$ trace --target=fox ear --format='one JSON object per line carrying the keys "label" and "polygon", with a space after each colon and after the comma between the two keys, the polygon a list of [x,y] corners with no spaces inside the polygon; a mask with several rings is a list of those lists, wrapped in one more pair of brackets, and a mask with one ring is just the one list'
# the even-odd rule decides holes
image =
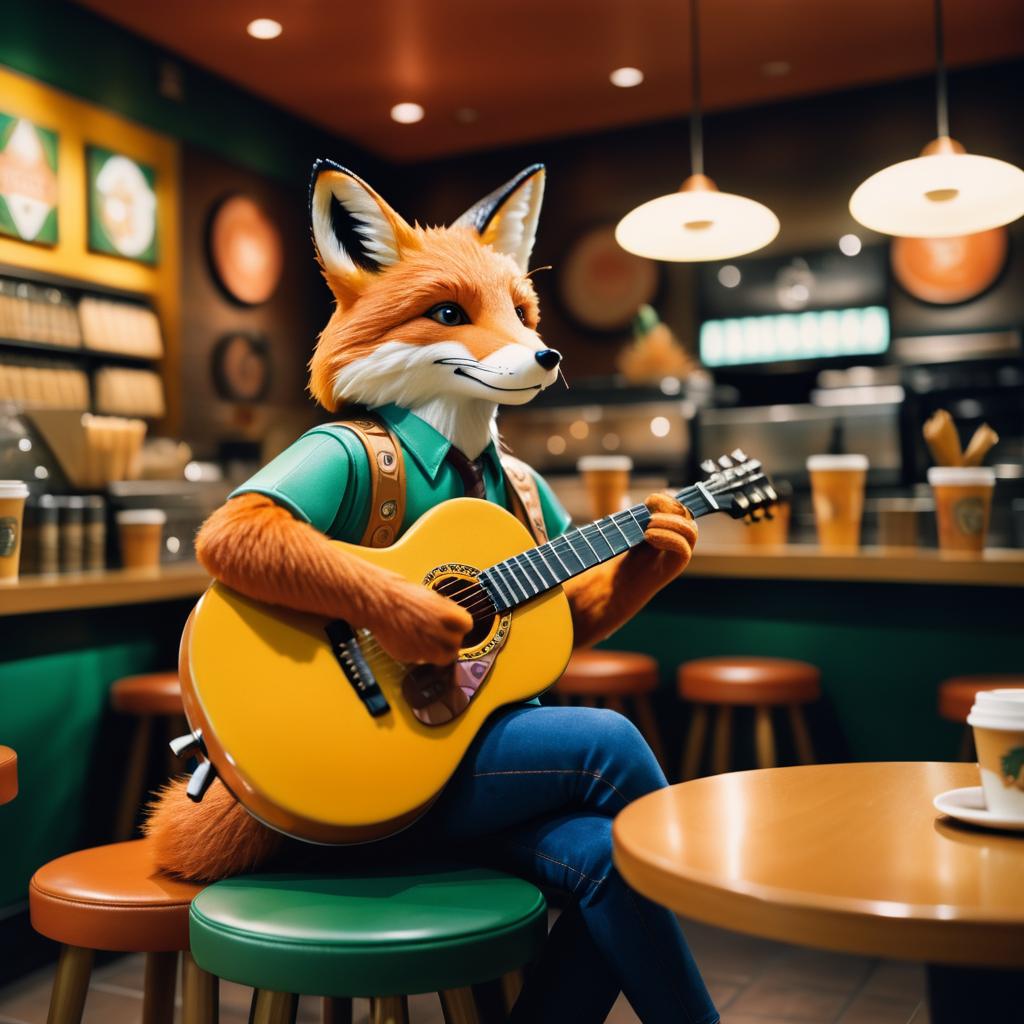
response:
{"label": "fox ear", "polygon": [[535,240],[545,181],[545,167],[539,163],[526,168],[505,184],[478,202],[455,221],[454,226],[475,228],[484,243],[514,258],[525,273]]}
{"label": "fox ear", "polygon": [[413,237],[413,230],[379,195],[356,175],[332,161],[318,160],[313,166],[310,183],[309,201],[312,232],[319,259],[330,276],[346,281],[363,272],[375,273],[398,261]]}

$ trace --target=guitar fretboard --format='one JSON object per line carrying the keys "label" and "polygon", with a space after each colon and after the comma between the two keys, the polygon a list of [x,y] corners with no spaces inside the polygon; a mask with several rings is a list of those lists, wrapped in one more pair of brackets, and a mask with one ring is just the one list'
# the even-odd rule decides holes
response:
{"label": "guitar fretboard", "polygon": [[[498,613],[507,612],[533,599],[592,567],[639,545],[652,515],[645,505],[639,504],[566,532],[554,539],[496,564],[479,575],[478,580]],[[695,518],[714,510],[716,506],[702,487],[694,486],[680,492],[676,498],[688,508]]]}

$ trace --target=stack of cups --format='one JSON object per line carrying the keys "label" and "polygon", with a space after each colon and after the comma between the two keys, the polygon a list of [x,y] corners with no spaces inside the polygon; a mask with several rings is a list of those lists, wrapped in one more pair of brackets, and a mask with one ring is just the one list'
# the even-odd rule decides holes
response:
{"label": "stack of cups", "polygon": [[0,583],[17,583],[25,503],[29,493],[27,485],[19,480],[0,480]]}
{"label": "stack of cups", "polygon": [[993,814],[1024,820],[1024,689],[998,689],[978,692],[967,720],[973,731],[987,809]]}
{"label": "stack of cups", "polygon": [[978,554],[984,550],[989,521],[995,480],[994,469],[986,467],[940,466],[928,469],[928,481],[933,490],[938,530],[939,547],[942,552],[968,552]]}
{"label": "stack of cups", "polygon": [[838,553],[856,552],[859,546],[868,458],[859,454],[841,455],[813,455],[807,459],[812,491],[812,498],[819,543],[823,551]]}

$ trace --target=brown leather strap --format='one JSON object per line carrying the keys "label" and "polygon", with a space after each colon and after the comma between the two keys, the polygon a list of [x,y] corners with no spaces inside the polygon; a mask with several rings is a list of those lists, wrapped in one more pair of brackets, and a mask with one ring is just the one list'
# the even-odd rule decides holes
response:
{"label": "brown leather strap", "polygon": [[346,427],[356,435],[366,449],[369,465],[371,484],[370,507],[366,527],[359,544],[377,548],[390,546],[397,538],[405,514],[405,484],[404,461],[400,445],[386,425],[364,410],[350,418],[337,421],[338,425]]}
{"label": "brown leather strap", "polygon": [[510,455],[504,453],[501,457],[501,463],[505,474],[506,484],[510,507],[515,515],[531,532],[538,544],[547,542],[548,536],[537,484],[532,472],[526,464]]}

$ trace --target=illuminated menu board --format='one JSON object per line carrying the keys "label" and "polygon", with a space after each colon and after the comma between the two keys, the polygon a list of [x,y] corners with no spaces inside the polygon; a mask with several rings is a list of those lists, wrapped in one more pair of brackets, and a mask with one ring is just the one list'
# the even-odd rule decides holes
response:
{"label": "illuminated menu board", "polygon": [[821,310],[706,320],[701,326],[699,339],[700,359],[705,366],[713,368],[837,357],[876,355],[887,351],[890,340],[890,325],[888,310],[882,305],[833,310]]}

